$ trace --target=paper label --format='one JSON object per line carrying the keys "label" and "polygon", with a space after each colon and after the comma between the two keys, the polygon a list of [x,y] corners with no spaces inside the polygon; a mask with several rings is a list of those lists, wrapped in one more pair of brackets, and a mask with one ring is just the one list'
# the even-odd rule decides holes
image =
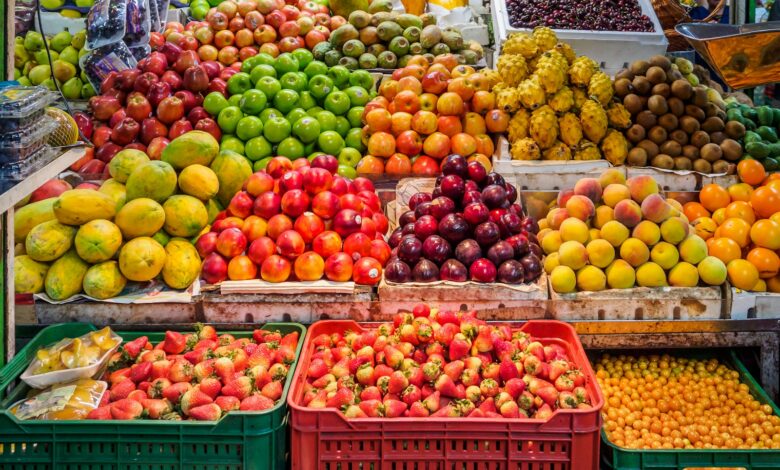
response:
{"label": "paper label", "polygon": [[44,414],[51,412],[59,411],[65,408],[76,389],[77,385],[70,385],[61,387],[45,392],[21,402],[16,409],[15,413],[16,417],[22,420],[34,419]]}

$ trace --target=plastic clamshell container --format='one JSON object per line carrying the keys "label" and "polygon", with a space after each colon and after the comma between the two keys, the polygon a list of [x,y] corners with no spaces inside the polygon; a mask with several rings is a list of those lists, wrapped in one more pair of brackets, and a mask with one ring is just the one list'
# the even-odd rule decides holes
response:
{"label": "plastic clamshell container", "polygon": [[[20,377],[26,384],[35,389],[44,389],[55,384],[74,381],[80,379],[91,378],[96,376],[106,364],[111,355],[118,349],[122,342],[122,337],[112,331],[112,338],[117,339],[118,343],[112,349],[108,350],[92,365],[70,369],[66,369],[39,374],[34,374],[33,371],[40,365],[40,361],[36,357],[32,360],[27,368]],[[48,346],[43,346],[41,349]]]}
{"label": "plastic clamshell container", "polygon": [[43,116],[33,125],[14,132],[0,134],[0,164],[5,163],[9,163],[24,160],[33,155],[45,145],[49,136],[57,127],[56,121],[47,116]]}
{"label": "plastic clamshell container", "polygon": [[314,349],[312,339],[321,334],[343,333],[347,331],[361,332],[367,329],[352,320],[323,320],[310,326],[288,399],[291,412],[291,456],[292,470],[371,468],[375,470],[416,469],[508,469],[541,470],[557,469],[598,470],[602,405],[604,399],[584,350],[574,329],[566,323],[546,320],[531,320],[513,329],[526,332],[544,344],[557,343],[565,348],[570,358],[587,376],[586,386],[593,405],[591,409],[556,410],[547,421],[531,419],[369,418],[349,420],[335,408],[313,409],[300,405],[309,365]]}
{"label": "plastic clamshell container", "polygon": [[[780,468],[780,450],[770,449],[735,449],[655,450],[629,449],[616,446],[608,438],[602,429],[602,436],[604,460],[612,470],[672,470],[691,468],[764,470],[775,470]],[[740,382],[747,385],[752,396],[762,404],[770,405],[774,414],[780,416],[780,408],[772,400],[752,376],[733,350],[729,350],[728,356],[720,358],[738,372]]]}
{"label": "plastic clamshell container", "polygon": [[0,133],[15,132],[35,124],[40,117],[44,115],[46,107],[56,100],[56,95],[45,88],[40,86],[34,87],[14,86],[0,90]]}
{"label": "plastic clamshell container", "polygon": [[34,173],[38,170],[52,161],[56,154],[53,148],[47,145],[43,145],[37,152],[23,160],[0,165],[0,191],[6,191]]}
{"label": "plastic clamshell container", "polygon": [[[576,30],[554,29],[558,39],[571,45],[577,54],[590,57],[601,65],[602,70],[611,76],[635,60],[649,57],[656,54],[664,54],[668,46],[668,42],[650,0],[637,0],[643,12],[650,20],[654,28],[653,32],[647,32]],[[505,2],[501,0],[491,0],[491,7],[494,14],[494,24],[497,36],[496,44],[503,44],[509,34],[520,32],[531,32],[533,28],[523,28],[515,27],[510,24],[509,17]]]}
{"label": "plastic clamshell container", "polygon": [[[121,421],[87,421],[19,420],[6,411],[9,405],[26,396],[29,388],[24,385],[15,387],[0,405],[0,468],[54,470],[65,470],[86,468],[101,469],[232,470],[236,469],[255,470],[286,469],[288,449],[288,411],[286,400],[307,329],[298,323],[268,323],[254,327],[278,330],[283,334],[299,332],[295,363],[291,364],[281,398],[272,409],[254,412],[232,411],[216,422],[145,420]],[[84,323],[66,323],[49,326],[36,335],[0,372],[0,397],[18,377],[38,348],[65,337],[76,337],[98,329],[92,325]],[[115,332],[127,341],[146,335],[151,342],[158,343],[164,339],[164,332]],[[252,330],[240,331],[221,331],[239,338],[252,336]]]}

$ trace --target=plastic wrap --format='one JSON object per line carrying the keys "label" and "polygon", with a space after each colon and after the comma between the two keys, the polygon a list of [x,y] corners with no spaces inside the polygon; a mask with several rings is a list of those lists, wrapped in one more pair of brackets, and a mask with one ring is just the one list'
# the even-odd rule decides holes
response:
{"label": "plastic wrap", "polygon": [[158,3],[157,0],[149,0],[149,11],[150,27],[150,31],[157,32],[161,32],[161,23],[159,17]]}
{"label": "plastic wrap", "polygon": [[130,48],[143,46],[148,44],[149,40],[149,33],[151,29],[150,22],[150,8],[149,0],[127,0],[126,9],[125,35],[123,40]]}
{"label": "plastic wrap", "polygon": [[55,385],[48,389],[16,403],[10,408],[10,412],[21,420],[37,419],[44,420],[76,420],[85,419],[89,412],[97,408],[108,387],[107,382],[88,379],[82,379],[74,381]]}
{"label": "plastic wrap", "polygon": [[97,0],[87,15],[87,47],[92,50],[115,43],[121,42],[126,33],[127,9],[127,0]]}
{"label": "plastic wrap", "polygon": [[128,47],[124,42],[120,41],[96,49],[85,55],[80,60],[80,66],[87,76],[88,80],[95,90],[99,90],[103,79],[112,71],[118,72],[127,69],[134,68],[138,62]]}
{"label": "plastic wrap", "polygon": [[45,108],[56,100],[57,96],[44,87],[40,86],[35,87],[13,86],[0,90],[0,133],[17,132],[35,124],[45,114]]}

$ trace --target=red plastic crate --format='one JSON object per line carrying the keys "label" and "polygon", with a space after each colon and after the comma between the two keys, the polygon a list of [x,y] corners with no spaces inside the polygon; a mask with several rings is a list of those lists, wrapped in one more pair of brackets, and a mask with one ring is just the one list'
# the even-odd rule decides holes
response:
{"label": "red plastic crate", "polygon": [[585,352],[573,328],[564,322],[541,320],[512,325],[533,336],[544,344],[557,343],[565,347],[570,358],[587,376],[586,387],[592,399],[593,409],[556,410],[550,419],[545,421],[531,419],[371,418],[348,420],[335,408],[313,409],[300,406],[306,376],[313,351],[311,339],[321,334],[351,331],[366,331],[361,325],[353,321],[319,321],[309,328],[288,398],[291,415],[291,458],[293,470],[350,470],[354,469],[397,470],[471,469],[478,470],[598,470],[602,405],[604,400]]}

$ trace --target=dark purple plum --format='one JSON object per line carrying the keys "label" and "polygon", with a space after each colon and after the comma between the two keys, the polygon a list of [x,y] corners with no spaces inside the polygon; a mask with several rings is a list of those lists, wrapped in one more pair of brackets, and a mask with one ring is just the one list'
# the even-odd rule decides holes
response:
{"label": "dark purple plum", "polygon": [[403,230],[399,227],[394,230],[388,238],[388,244],[389,244],[391,248],[395,248],[400,242],[403,235]]}
{"label": "dark purple plum", "polygon": [[431,202],[425,202],[419,203],[415,208],[414,212],[417,219],[425,215],[429,215],[431,212]]}
{"label": "dark purple plum", "polygon": [[415,236],[421,240],[425,240],[432,235],[436,234],[438,229],[438,223],[436,219],[431,215],[424,215],[418,219],[415,223]]}
{"label": "dark purple plum", "polygon": [[463,178],[468,177],[468,165],[466,160],[462,155],[453,154],[446,157],[442,162],[441,167],[441,171],[443,175],[457,175]]}
{"label": "dark purple plum", "polygon": [[503,262],[514,258],[514,248],[507,241],[499,241],[488,249],[486,256],[495,266],[500,266]]}
{"label": "dark purple plum", "polygon": [[423,242],[422,252],[424,257],[438,264],[440,264],[447,260],[452,254],[452,249],[449,243],[439,235],[432,235]]}
{"label": "dark purple plum", "polygon": [[440,221],[447,215],[455,212],[456,207],[454,201],[448,197],[444,196],[440,196],[431,201],[431,213],[436,219]]}
{"label": "dark purple plum", "polygon": [[412,271],[412,277],[415,282],[433,282],[439,280],[439,269],[436,264],[429,260],[425,259],[421,259],[415,266]]}
{"label": "dark purple plum", "polygon": [[485,258],[481,258],[472,263],[469,269],[471,279],[478,282],[488,283],[495,282],[497,271],[495,265],[489,260]]}
{"label": "dark purple plum", "polygon": [[517,215],[521,217],[521,218],[524,217],[522,207],[519,203],[515,202],[509,208],[509,212]]}
{"label": "dark purple plum", "polygon": [[402,229],[402,234],[405,235],[414,235],[414,229],[415,225],[413,221],[409,223],[405,224]]}
{"label": "dark purple plum", "polygon": [[442,195],[440,187],[436,186],[432,191],[431,193],[432,199],[436,199],[436,198],[441,196]]}
{"label": "dark purple plum", "polygon": [[480,192],[481,190],[480,186],[475,182],[469,179],[465,181],[465,192],[472,191]]}
{"label": "dark purple plum", "polygon": [[439,233],[444,239],[453,244],[457,243],[467,238],[470,234],[470,227],[468,223],[460,214],[450,213],[442,218],[439,223]]}
{"label": "dark purple plum", "polygon": [[506,209],[502,208],[495,208],[497,209],[492,209],[490,212],[490,220],[498,225],[501,221],[501,217],[508,212]]}
{"label": "dark purple plum", "polygon": [[522,220],[523,229],[531,233],[535,234],[539,232],[539,227],[537,221],[533,217],[527,216],[529,217],[524,217],[523,222]]}
{"label": "dark purple plum", "polygon": [[467,191],[461,200],[461,202],[464,207],[471,203],[478,202],[482,203],[482,196],[480,191]]}
{"label": "dark purple plum", "polygon": [[410,223],[414,223],[416,219],[415,212],[410,210],[405,212],[399,217],[399,224],[400,226],[404,226]]}
{"label": "dark purple plum", "polygon": [[473,262],[482,257],[482,251],[480,246],[474,239],[467,239],[462,241],[456,246],[455,253],[456,259],[466,266],[470,266]]}
{"label": "dark purple plum", "polygon": [[517,234],[509,237],[505,241],[511,245],[514,251],[515,258],[520,258],[524,256],[529,253],[530,249],[530,244],[526,236],[521,234]]}
{"label": "dark purple plum", "polygon": [[522,218],[514,213],[509,212],[501,216],[501,221],[508,231],[512,234],[518,234],[523,231],[522,222]]}
{"label": "dark purple plum", "polygon": [[403,261],[410,265],[416,264],[419,260],[422,254],[422,242],[415,237],[408,237],[403,239],[402,239],[398,246],[398,257]]}
{"label": "dark purple plum", "polygon": [[481,183],[486,180],[487,176],[487,172],[484,166],[480,163],[476,161],[473,161],[468,163],[467,167],[469,179],[477,183]]}
{"label": "dark purple plum", "polygon": [[506,186],[506,182],[502,175],[496,172],[492,172],[487,175],[486,180],[486,185],[498,185],[502,187]]}
{"label": "dark purple plum", "polygon": [[404,262],[396,257],[388,261],[384,269],[384,274],[386,279],[391,282],[402,283],[411,281],[412,277],[412,269]]}
{"label": "dark purple plum", "polygon": [[517,190],[515,186],[511,184],[507,184],[504,186],[506,193],[506,198],[509,203],[512,204],[517,200],[518,194]]}
{"label": "dark purple plum", "polygon": [[500,265],[497,272],[497,280],[500,282],[510,284],[518,284],[524,282],[524,271],[523,264],[516,260],[507,260]]}
{"label": "dark purple plum", "polygon": [[482,191],[482,200],[489,208],[493,209],[501,207],[506,201],[506,191],[503,186],[493,184],[485,187]]}
{"label": "dark purple plum", "polygon": [[439,274],[441,280],[446,280],[460,282],[468,281],[468,269],[460,261],[453,259],[447,259],[441,266]]}
{"label": "dark purple plum", "polygon": [[524,282],[531,282],[538,278],[541,274],[542,270],[542,266],[540,260],[535,254],[529,254],[525,256],[519,261],[522,263],[524,271]]}
{"label": "dark purple plum", "polygon": [[521,233],[526,236],[528,239],[529,243],[539,245],[537,235],[538,234],[525,231]]}
{"label": "dark purple plum", "polygon": [[415,210],[418,205],[423,202],[429,202],[433,199],[429,193],[419,192],[411,196],[410,200],[408,205],[411,210]]}
{"label": "dark purple plum", "polygon": [[500,238],[500,230],[497,224],[491,221],[487,221],[475,227],[474,232],[474,238],[481,247],[489,247],[496,243]]}
{"label": "dark purple plum", "polygon": [[463,210],[463,217],[473,228],[480,224],[489,220],[490,214],[489,210],[486,205],[481,202],[472,202],[465,206]]}
{"label": "dark purple plum", "polygon": [[543,251],[539,245],[535,244],[531,243],[533,244],[529,244],[529,252],[534,255],[540,260],[543,256]]}
{"label": "dark purple plum", "polygon": [[463,178],[458,175],[452,174],[444,177],[440,185],[442,195],[447,197],[454,201],[458,201],[461,200],[465,192],[465,184]]}

